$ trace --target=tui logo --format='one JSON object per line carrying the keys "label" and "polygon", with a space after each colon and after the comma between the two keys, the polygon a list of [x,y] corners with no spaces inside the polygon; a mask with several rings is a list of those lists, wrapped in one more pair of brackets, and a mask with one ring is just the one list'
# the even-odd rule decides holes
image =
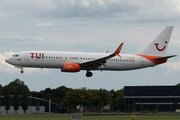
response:
{"label": "tui logo", "polygon": [[[158,47],[159,43],[155,43],[154,45],[156,46],[157,50],[161,52],[162,51],[167,47],[165,46],[161,49]],[[165,41],[165,44],[167,44],[167,41]]]}
{"label": "tui logo", "polygon": [[[38,53],[29,53],[31,54],[31,58],[33,59],[35,57],[38,59],[42,58],[41,57],[41,55],[43,60],[44,58],[44,53],[39,53],[39,56]],[[36,56],[33,55],[35,54]]]}

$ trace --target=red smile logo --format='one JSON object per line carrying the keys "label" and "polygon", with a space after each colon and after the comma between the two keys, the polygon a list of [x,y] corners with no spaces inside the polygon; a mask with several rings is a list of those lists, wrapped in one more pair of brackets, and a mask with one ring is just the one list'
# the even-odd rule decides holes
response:
{"label": "red smile logo", "polygon": [[[158,43],[153,44],[155,45],[158,51],[162,51],[167,47],[165,46],[161,49],[159,49],[158,45],[160,44]],[[167,44],[167,41],[165,41],[165,44]]]}

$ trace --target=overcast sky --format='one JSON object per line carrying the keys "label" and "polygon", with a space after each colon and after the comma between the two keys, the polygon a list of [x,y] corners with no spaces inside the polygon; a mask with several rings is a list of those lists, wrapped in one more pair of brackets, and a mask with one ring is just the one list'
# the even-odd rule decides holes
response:
{"label": "overcast sky", "polygon": [[[98,89],[103,88],[109,90],[113,89],[118,90],[125,86],[164,85],[174,85],[179,83],[180,71],[180,0],[0,0],[0,84],[4,86],[17,78],[24,81],[31,91],[39,91],[48,87],[53,89],[63,85],[70,88],[77,88],[86,87],[92,89]],[[46,69],[42,70],[38,68],[37,69],[25,68],[25,72],[22,76],[19,72],[20,70],[4,62],[5,58],[10,56],[14,53],[22,51],[31,50],[70,51],[97,52],[103,52],[110,46],[110,52],[114,52],[122,41],[124,44],[121,53],[135,53],[143,50],[155,39],[166,26],[174,26],[174,28],[166,55],[178,55],[176,58],[169,59],[167,63],[151,68],[129,71],[120,71],[116,72],[110,71],[95,71],[93,77],[89,78],[85,76],[86,71],[82,71],[78,73],[62,73],[60,69]]]}

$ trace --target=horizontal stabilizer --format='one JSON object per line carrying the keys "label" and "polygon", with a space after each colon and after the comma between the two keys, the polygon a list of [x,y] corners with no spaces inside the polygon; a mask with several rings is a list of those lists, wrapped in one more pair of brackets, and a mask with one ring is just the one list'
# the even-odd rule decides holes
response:
{"label": "horizontal stabilizer", "polygon": [[154,58],[154,60],[162,60],[171,58],[176,56],[178,55],[173,55],[171,56],[167,56],[158,58]]}

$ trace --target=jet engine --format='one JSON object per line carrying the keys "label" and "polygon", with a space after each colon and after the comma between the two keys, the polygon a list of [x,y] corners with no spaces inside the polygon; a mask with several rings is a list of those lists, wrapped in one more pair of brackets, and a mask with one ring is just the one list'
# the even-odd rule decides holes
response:
{"label": "jet engine", "polygon": [[64,63],[64,65],[62,69],[60,70],[63,72],[79,72],[80,70],[80,65],[75,63]]}

